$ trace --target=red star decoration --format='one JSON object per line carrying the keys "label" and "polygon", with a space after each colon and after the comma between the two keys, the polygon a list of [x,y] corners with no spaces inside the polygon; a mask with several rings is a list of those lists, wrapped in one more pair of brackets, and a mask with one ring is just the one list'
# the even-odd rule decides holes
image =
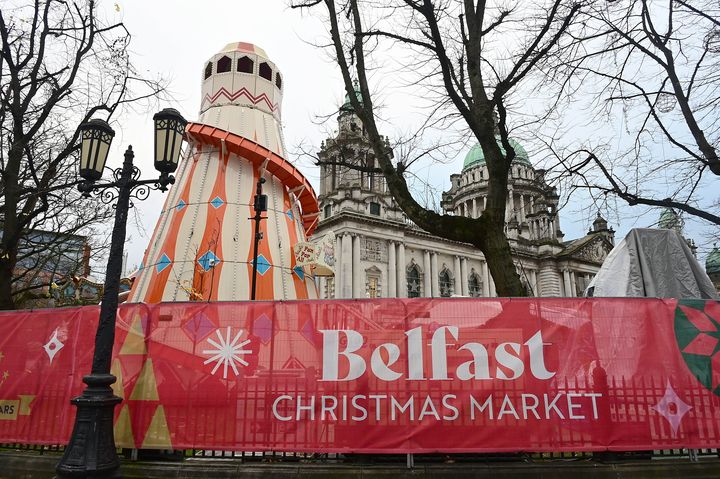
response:
{"label": "red star decoration", "polygon": [[720,304],[713,302],[707,302],[705,308],[704,312],[693,308],[682,306],[679,307],[685,314],[689,321],[701,332],[683,349],[683,353],[705,356],[711,358],[712,378],[712,390],[715,390],[720,384]]}

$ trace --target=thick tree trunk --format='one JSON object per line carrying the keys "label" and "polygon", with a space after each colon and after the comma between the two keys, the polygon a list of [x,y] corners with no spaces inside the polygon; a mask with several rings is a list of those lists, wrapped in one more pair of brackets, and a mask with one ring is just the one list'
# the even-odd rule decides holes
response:
{"label": "thick tree trunk", "polygon": [[3,258],[0,259],[0,310],[10,310],[15,309],[15,304],[13,300],[12,289],[12,283],[13,273],[16,263],[16,252],[12,251],[3,251]]}
{"label": "thick tree trunk", "polygon": [[[2,239],[0,243],[0,310],[15,309],[12,292],[13,279],[16,266],[19,236],[18,201],[18,180],[20,167],[22,160],[22,145],[17,140],[12,143],[7,156],[8,160],[3,175],[5,185],[3,198],[4,202],[2,232]],[[15,123],[14,128],[14,139],[22,138],[22,129]]]}
{"label": "thick tree trunk", "polygon": [[483,253],[485,257],[494,282],[497,295],[505,297],[519,297],[528,296],[521,282],[512,259],[511,249],[505,235],[503,224],[499,228],[496,223],[488,221],[484,225],[482,229],[482,234],[478,234],[478,247]]}

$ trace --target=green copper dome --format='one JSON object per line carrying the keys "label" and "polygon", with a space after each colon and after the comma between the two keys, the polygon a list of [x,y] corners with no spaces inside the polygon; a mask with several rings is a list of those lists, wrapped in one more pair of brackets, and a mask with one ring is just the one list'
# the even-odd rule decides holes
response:
{"label": "green copper dome", "polygon": [[[485,164],[484,154],[479,143],[473,146],[466,155],[464,162],[463,169],[475,166],[479,166]],[[516,155],[514,162],[518,162],[532,167],[527,152],[516,140],[510,138],[509,140],[510,144],[515,151]],[[496,140],[503,154],[505,154],[505,150],[502,146],[500,139],[496,136]]]}
{"label": "green copper dome", "polygon": [[[341,106],[340,111],[353,111],[352,105],[351,105],[349,96],[346,92],[343,105]],[[359,85],[356,79],[353,84],[354,84],[354,92],[357,99],[361,105],[363,104],[362,95],[360,90]]]}
{"label": "green copper dome", "polygon": [[715,245],[710,253],[707,257],[705,265],[706,271],[709,274],[716,274],[720,273],[720,249]]}
{"label": "green copper dome", "polygon": [[658,223],[659,228],[676,230],[680,232],[684,226],[684,222],[680,216],[671,208],[664,208],[659,218]]}

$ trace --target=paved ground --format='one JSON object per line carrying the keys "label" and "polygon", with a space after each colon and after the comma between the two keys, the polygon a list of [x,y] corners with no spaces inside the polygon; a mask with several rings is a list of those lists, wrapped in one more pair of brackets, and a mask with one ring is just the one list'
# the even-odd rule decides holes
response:
{"label": "paved ground", "polygon": [[[410,470],[402,465],[362,465],[303,463],[244,463],[234,459],[188,459],[180,462],[158,461],[123,462],[122,473],[125,479],[143,478],[214,479],[236,478],[240,479],[277,478],[365,479],[369,478],[388,479],[419,479],[423,478],[442,479],[486,478],[497,479],[513,478],[530,479],[606,479],[638,478],[659,479],[668,478],[707,479],[720,477],[720,459],[703,459],[695,464],[686,460],[659,460],[631,462],[602,463],[589,461],[555,462],[534,464],[520,463],[446,464],[420,465]],[[49,454],[2,451],[0,455],[0,479],[48,479],[53,477],[54,467],[60,456]]]}

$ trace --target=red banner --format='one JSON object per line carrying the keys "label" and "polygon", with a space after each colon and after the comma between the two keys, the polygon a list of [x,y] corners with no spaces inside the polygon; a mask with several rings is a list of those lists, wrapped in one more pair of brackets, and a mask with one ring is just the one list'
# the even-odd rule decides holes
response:
{"label": "red banner", "polygon": [[[115,435],[118,446],[139,448],[345,452],[462,452],[636,450],[720,447],[720,302],[644,299],[457,299],[441,299],[139,304],[120,307],[112,371],[118,379],[113,389],[124,401],[116,408]],[[68,401],[82,391],[81,377],[89,372],[98,313],[95,307],[0,313],[0,443],[62,444],[68,441],[75,412]]]}

